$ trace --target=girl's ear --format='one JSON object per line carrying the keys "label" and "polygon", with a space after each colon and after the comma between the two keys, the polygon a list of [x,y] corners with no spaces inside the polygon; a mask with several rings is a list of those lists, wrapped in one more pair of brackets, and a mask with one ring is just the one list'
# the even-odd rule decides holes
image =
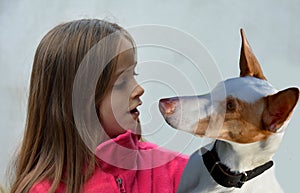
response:
{"label": "girl's ear", "polygon": [[243,29],[241,29],[242,43],[240,57],[240,77],[248,76],[252,76],[261,79],[266,80],[265,76],[264,76],[259,63],[254,54],[247,40]]}
{"label": "girl's ear", "polygon": [[299,89],[297,88],[289,88],[287,89],[279,92],[273,95],[268,95],[270,96],[265,97],[266,105],[262,115],[262,120],[264,129],[265,129],[272,132],[276,132],[284,123],[290,116],[293,110],[297,103],[299,96]]}

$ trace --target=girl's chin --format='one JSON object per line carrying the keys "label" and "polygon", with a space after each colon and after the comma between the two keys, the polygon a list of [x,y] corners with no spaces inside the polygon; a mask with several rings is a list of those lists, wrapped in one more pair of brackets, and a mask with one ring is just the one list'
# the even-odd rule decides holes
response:
{"label": "girl's chin", "polygon": [[127,132],[127,130],[131,130],[130,131],[138,136],[141,136],[142,132],[141,131],[141,126],[140,121],[139,119],[135,120],[131,117],[129,117],[126,122],[120,123],[118,123],[118,127],[112,128],[103,129],[105,130],[108,137],[113,138],[117,137],[119,135],[123,134]]}
{"label": "girl's chin", "polygon": [[132,132],[133,133],[137,135],[141,135],[142,134],[141,131],[141,127],[139,119],[135,122],[135,125],[130,128],[129,128]]}

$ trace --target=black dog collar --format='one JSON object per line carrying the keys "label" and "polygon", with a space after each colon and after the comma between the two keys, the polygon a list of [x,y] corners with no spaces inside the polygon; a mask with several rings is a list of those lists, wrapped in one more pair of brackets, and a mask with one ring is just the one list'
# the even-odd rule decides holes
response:
{"label": "black dog collar", "polygon": [[204,148],[201,149],[203,154],[202,157],[205,165],[212,177],[217,183],[225,187],[232,187],[241,188],[244,183],[249,180],[250,180],[259,175],[273,166],[273,161],[270,161],[260,166],[259,166],[252,170],[246,171],[242,173],[239,173],[231,172],[229,168],[225,165],[221,163],[218,156],[214,145],[213,149],[209,151]]}

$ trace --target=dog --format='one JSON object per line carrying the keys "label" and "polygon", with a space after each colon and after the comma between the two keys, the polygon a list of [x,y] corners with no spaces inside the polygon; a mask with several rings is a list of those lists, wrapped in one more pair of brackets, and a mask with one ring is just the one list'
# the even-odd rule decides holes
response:
{"label": "dog", "polygon": [[208,144],[192,154],[186,167],[182,175],[177,193],[202,193],[206,192],[215,193],[233,192],[258,193],[278,193],[283,191],[275,177],[272,158],[278,148],[293,111],[298,101],[299,95],[299,89],[294,87],[279,91],[274,88],[267,80],[262,71],[261,67],[252,50],[247,40],[243,29],[241,29],[242,43],[240,57],[240,77],[228,79],[219,83],[209,94],[197,96],[190,96],[176,97],[160,99],[159,104],[159,109],[167,123],[174,128],[188,132],[199,136],[215,139],[213,143]]}

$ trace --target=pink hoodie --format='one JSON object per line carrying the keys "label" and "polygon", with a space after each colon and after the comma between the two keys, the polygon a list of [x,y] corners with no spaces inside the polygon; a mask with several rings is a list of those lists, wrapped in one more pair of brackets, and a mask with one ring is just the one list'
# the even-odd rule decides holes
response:
{"label": "pink hoodie", "polygon": [[[188,157],[161,148],[151,143],[139,141],[137,136],[129,131],[125,133],[118,136],[118,137],[105,142],[99,145],[96,150],[96,155],[99,157],[100,167],[96,167],[94,173],[84,185],[83,190],[84,193],[161,193],[175,193],[179,184],[180,178],[188,159]],[[38,183],[37,183],[30,189],[29,193],[46,193],[50,189],[51,183],[48,179]],[[65,186],[62,182],[57,188],[56,193],[65,193]]]}

